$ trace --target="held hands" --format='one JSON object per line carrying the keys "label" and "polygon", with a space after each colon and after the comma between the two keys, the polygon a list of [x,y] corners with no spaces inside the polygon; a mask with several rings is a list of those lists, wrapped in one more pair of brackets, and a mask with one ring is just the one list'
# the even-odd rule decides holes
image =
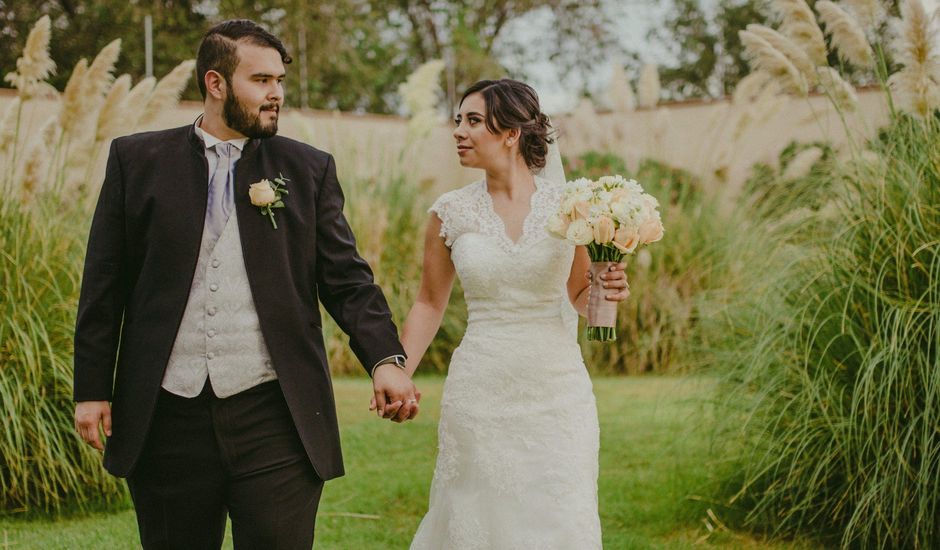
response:
{"label": "held hands", "polygon": [[84,441],[100,451],[104,450],[103,440],[100,436],[100,429],[103,428],[105,436],[110,437],[112,433],[111,428],[111,409],[108,401],[85,401],[76,403],[74,422],[77,432]]}
{"label": "held hands", "polygon": [[388,363],[377,366],[373,374],[373,383],[374,395],[370,404],[369,410],[375,410],[378,416],[399,423],[415,418],[418,412],[421,395],[406,372],[394,365]]}
{"label": "held hands", "polygon": [[[624,269],[625,270],[626,265],[623,261],[611,267],[609,271],[599,276],[604,281],[603,285],[605,289],[617,290],[614,292],[608,292],[605,298],[606,300],[619,302],[627,299],[630,294],[629,286]],[[591,272],[587,270],[586,275],[587,280],[591,281]]]}

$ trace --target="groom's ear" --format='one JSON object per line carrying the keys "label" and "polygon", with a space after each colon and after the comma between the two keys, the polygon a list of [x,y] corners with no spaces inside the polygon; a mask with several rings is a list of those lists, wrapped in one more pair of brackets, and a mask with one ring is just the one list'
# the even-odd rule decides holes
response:
{"label": "groom's ear", "polygon": [[207,96],[211,96],[221,101],[224,97],[227,85],[224,77],[218,71],[212,70],[208,70],[205,75],[204,80]]}

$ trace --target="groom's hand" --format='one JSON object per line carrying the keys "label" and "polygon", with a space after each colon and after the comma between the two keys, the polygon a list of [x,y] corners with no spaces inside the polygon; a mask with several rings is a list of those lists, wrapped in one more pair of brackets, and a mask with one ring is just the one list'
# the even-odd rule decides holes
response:
{"label": "groom's hand", "polygon": [[400,423],[414,418],[418,413],[420,395],[410,377],[405,371],[392,364],[378,365],[373,374],[374,400],[379,417],[390,419],[395,422]]}
{"label": "groom's hand", "polygon": [[106,436],[111,437],[111,409],[108,401],[85,401],[76,403],[75,416],[75,428],[84,441],[100,451],[104,450],[99,426],[103,429]]}

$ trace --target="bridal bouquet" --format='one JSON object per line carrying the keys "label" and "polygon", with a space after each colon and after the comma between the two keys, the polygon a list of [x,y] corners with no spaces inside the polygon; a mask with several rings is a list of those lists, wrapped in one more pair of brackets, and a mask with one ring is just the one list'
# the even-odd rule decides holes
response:
{"label": "bridal bouquet", "polygon": [[617,303],[605,299],[607,292],[599,275],[609,270],[610,266],[622,261],[625,255],[634,253],[639,246],[659,241],[664,232],[656,198],[644,192],[638,182],[616,175],[602,177],[595,181],[583,178],[567,183],[560,209],[549,221],[548,230],[552,235],[578,245],[586,246],[591,260],[591,289],[588,307],[587,339],[595,341],[616,341],[616,319]]}

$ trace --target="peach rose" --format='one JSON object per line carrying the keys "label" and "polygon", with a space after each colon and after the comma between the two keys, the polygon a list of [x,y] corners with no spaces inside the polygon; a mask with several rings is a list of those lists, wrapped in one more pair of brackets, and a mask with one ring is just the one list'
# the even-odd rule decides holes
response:
{"label": "peach rose", "polygon": [[616,231],[612,242],[616,248],[625,253],[631,253],[635,251],[640,242],[638,230],[624,226]]}
{"label": "peach rose", "polygon": [[649,218],[640,225],[638,233],[640,242],[646,244],[656,242],[662,239],[664,232],[664,228],[660,220],[656,218]]}
{"label": "peach rose", "polygon": [[594,241],[598,244],[605,244],[609,243],[613,240],[615,233],[615,228],[613,220],[609,217],[605,216],[599,216],[593,224],[593,233]]}

